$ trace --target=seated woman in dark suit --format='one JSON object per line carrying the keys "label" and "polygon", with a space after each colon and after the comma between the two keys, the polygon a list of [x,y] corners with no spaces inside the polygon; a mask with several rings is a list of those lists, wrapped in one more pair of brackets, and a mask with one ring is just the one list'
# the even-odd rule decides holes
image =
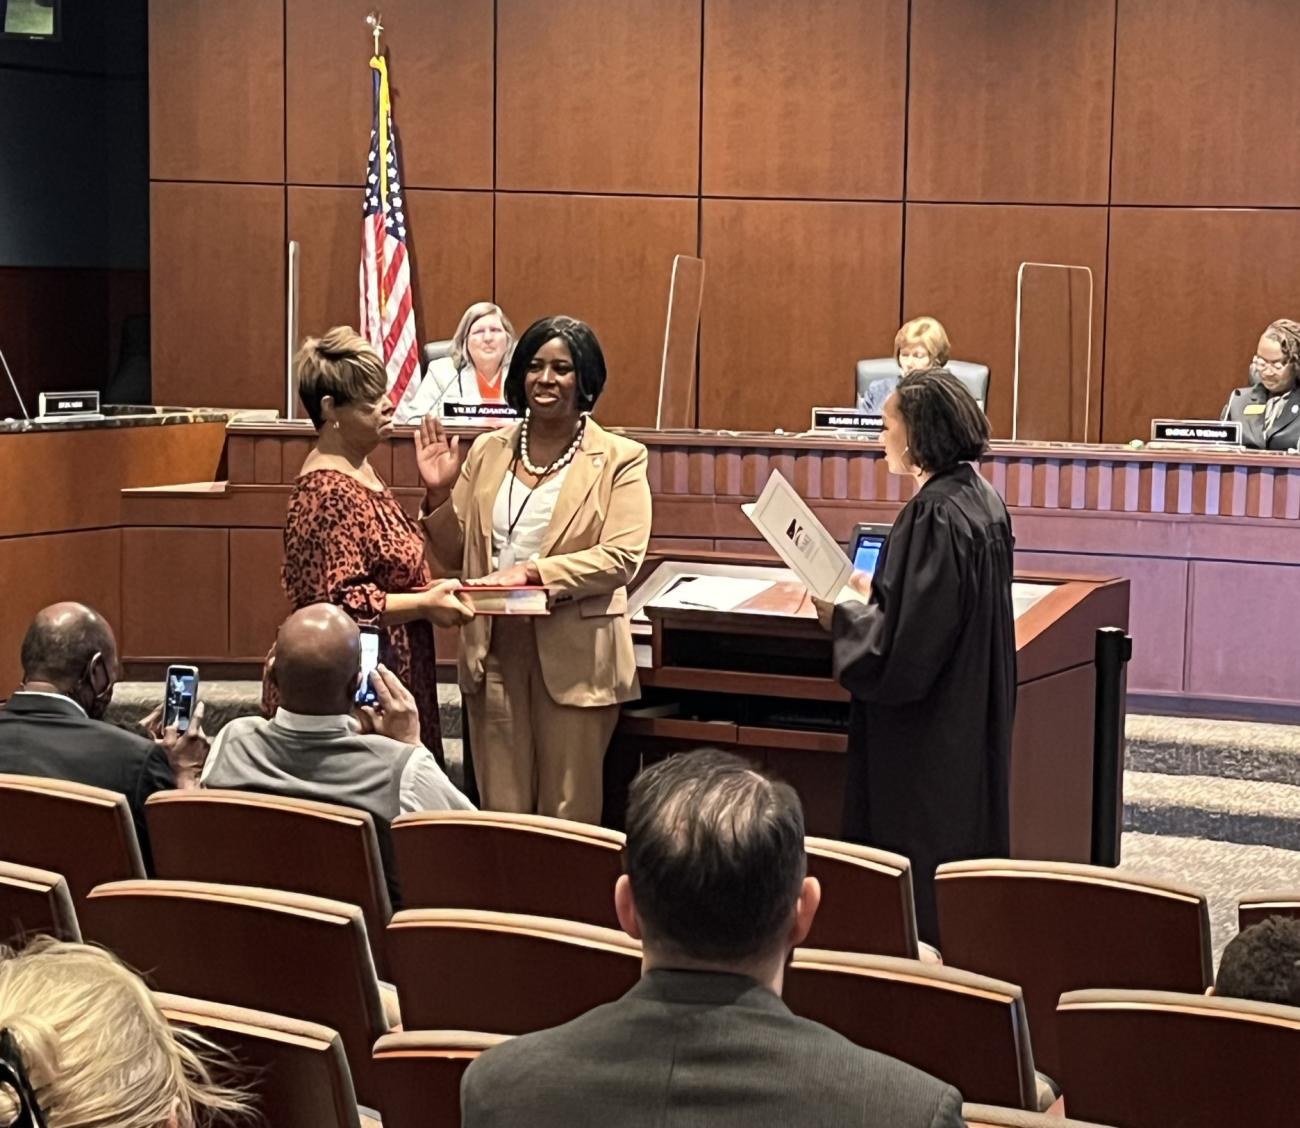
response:
{"label": "seated woman in dark suit", "polygon": [[904,323],[897,332],[894,343],[894,358],[899,368],[899,377],[885,377],[871,382],[859,398],[858,410],[881,413],[885,400],[897,385],[901,376],[913,371],[921,371],[946,366],[950,356],[949,338],[943,326],[935,317],[921,316]]}
{"label": "seated woman in dark suit", "polygon": [[1242,442],[1245,447],[1264,450],[1295,451],[1300,445],[1300,388],[1296,385],[1300,372],[1300,323],[1289,319],[1279,319],[1268,326],[1259,340],[1250,368],[1250,384],[1232,391],[1221,415],[1222,420],[1241,422],[1242,426]]}

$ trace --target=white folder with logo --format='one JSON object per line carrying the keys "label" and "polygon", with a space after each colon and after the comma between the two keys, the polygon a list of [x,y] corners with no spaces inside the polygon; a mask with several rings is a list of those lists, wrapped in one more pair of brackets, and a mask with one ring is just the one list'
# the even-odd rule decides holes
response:
{"label": "white folder with logo", "polygon": [[846,595],[858,598],[846,585],[853,565],[839,544],[779,471],[773,471],[757,501],[740,507],[786,564],[812,594],[825,601],[835,601]]}

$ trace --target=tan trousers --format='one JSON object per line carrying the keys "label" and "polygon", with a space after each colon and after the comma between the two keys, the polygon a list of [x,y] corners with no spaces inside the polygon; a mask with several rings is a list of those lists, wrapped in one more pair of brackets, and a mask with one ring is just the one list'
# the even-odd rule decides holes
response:
{"label": "tan trousers", "polygon": [[494,621],[482,687],[477,692],[464,694],[474,763],[483,809],[538,814],[598,824],[602,814],[603,758],[620,714],[620,705],[582,707],[555,704],[544,685],[537,654],[534,624],[529,618],[501,616]]}

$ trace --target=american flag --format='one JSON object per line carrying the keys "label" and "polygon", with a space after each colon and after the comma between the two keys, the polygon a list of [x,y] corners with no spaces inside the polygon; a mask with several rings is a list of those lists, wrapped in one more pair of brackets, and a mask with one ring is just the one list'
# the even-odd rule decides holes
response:
{"label": "american flag", "polygon": [[399,174],[398,145],[392,119],[386,60],[377,56],[370,60],[373,76],[373,113],[363,215],[363,235],[359,276],[361,332],[381,356],[386,364],[389,394],[401,416],[404,402],[412,399],[420,382],[418,346],[407,247],[408,231]]}

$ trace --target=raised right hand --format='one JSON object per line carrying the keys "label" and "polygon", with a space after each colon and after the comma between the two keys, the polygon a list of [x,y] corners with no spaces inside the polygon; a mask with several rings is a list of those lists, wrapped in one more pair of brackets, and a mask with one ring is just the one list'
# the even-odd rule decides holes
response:
{"label": "raised right hand", "polygon": [[444,493],[450,490],[454,484],[459,470],[459,436],[453,436],[448,440],[445,430],[439,420],[433,415],[426,415],[420,422],[414,433],[418,470],[427,490],[436,493]]}
{"label": "raised right hand", "polygon": [[432,586],[420,593],[425,618],[435,625],[445,627],[455,627],[467,622],[475,616],[471,607],[461,600],[457,593],[462,586],[459,580],[449,579],[435,582]]}

